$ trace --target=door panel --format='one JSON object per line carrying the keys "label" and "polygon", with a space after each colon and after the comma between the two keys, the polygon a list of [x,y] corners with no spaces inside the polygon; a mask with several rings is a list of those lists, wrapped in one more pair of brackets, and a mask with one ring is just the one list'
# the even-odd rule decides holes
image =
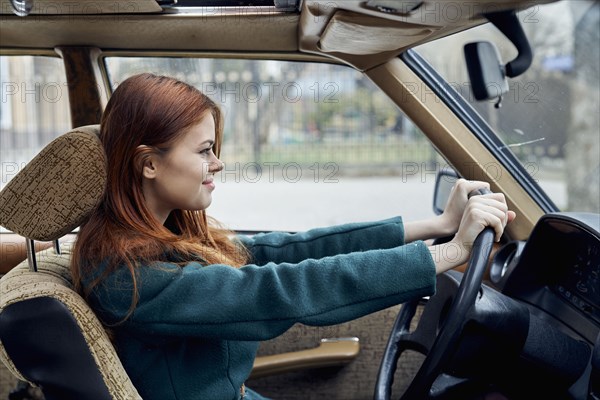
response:
{"label": "door panel", "polygon": [[[378,370],[390,331],[401,306],[395,306],[343,324],[324,327],[313,327],[297,324],[280,337],[262,343],[259,352],[259,356],[275,354],[312,348],[323,338],[358,337],[360,341],[360,353],[356,359],[345,366],[314,369],[292,372],[249,380],[247,386],[264,395],[274,399],[295,400],[324,399],[357,400],[372,399]],[[403,387],[408,384],[420,365],[423,356],[413,352],[407,352],[407,356],[401,358],[395,377],[395,393],[401,393]],[[419,306],[413,324],[417,323],[423,307]]]}

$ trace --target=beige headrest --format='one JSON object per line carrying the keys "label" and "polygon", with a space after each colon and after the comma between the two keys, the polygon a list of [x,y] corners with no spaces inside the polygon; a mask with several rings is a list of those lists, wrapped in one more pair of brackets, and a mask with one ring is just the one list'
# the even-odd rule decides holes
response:
{"label": "beige headrest", "polygon": [[74,129],[52,141],[8,183],[0,193],[0,225],[18,234],[31,239],[43,241],[55,240],[68,233],[80,225],[101,200],[106,184],[106,157],[98,137],[99,125],[92,125]]}

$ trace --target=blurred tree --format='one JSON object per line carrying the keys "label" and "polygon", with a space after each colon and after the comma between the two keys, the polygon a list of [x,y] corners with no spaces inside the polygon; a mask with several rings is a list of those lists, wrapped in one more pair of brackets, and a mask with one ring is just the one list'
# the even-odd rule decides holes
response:
{"label": "blurred tree", "polygon": [[600,213],[600,207],[598,201],[600,197],[600,113],[600,52],[598,44],[600,43],[600,3],[594,1],[590,7],[583,15],[575,29],[575,61],[576,78],[572,87],[572,96],[571,111],[572,115],[567,148],[567,169],[570,176],[568,180],[568,210]]}

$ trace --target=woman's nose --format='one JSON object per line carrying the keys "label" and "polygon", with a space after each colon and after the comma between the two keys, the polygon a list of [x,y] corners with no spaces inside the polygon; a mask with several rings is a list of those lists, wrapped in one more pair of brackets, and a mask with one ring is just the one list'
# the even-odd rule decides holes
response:
{"label": "woman's nose", "polygon": [[222,161],[215,157],[215,160],[212,161],[209,166],[209,171],[213,173],[219,172],[220,171],[224,168],[224,164]]}

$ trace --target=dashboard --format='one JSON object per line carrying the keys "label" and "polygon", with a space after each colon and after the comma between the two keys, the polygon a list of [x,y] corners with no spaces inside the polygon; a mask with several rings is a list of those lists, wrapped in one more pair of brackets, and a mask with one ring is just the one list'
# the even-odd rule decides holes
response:
{"label": "dashboard", "polygon": [[545,319],[556,319],[568,333],[575,335],[591,344],[595,342],[600,330],[600,215],[584,213],[551,213],[543,216],[538,222],[527,242],[511,242],[498,251],[492,263],[490,274],[491,280],[504,294],[522,301],[529,305],[533,312]]}
{"label": "dashboard", "polygon": [[[550,213],[540,218],[527,241],[516,241],[506,244],[495,253],[490,270],[490,278],[496,289],[528,309],[530,321],[537,321],[537,329],[530,324],[523,350],[524,358],[545,361],[528,364],[527,373],[542,365],[546,368],[553,368],[557,372],[551,380],[561,379],[577,369],[569,379],[568,399],[600,399],[600,214],[576,213]],[[580,345],[577,355],[573,350],[579,344],[585,344],[589,352],[584,351]],[[548,382],[543,373],[541,382]],[[536,343],[527,351],[528,344]],[[574,347],[568,349],[567,344]]]}

